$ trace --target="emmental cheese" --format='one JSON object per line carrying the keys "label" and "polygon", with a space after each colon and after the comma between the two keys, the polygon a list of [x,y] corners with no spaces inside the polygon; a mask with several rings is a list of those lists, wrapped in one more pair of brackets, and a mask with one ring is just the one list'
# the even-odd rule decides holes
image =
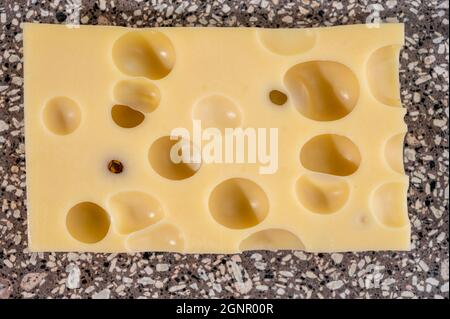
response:
{"label": "emmental cheese", "polygon": [[[30,251],[82,251],[105,252],[160,251],[192,253],[230,253],[258,249],[294,249],[318,252],[409,249],[410,231],[406,202],[408,179],[403,170],[403,139],[407,129],[403,119],[406,110],[401,107],[398,74],[398,59],[403,40],[403,24],[361,25],[306,29],[209,28],[164,28],[134,29],[119,27],[24,24],[25,94],[25,119],[29,245]],[[233,143],[239,132],[244,133],[243,156]],[[174,137],[174,130],[186,133]]]}

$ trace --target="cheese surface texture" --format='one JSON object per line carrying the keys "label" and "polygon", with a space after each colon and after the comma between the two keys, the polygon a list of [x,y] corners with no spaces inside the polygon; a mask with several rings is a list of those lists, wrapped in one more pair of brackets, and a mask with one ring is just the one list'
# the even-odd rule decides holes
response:
{"label": "cheese surface texture", "polygon": [[[101,26],[68,27],[60,25],[24,24],[25,118],[29,247],[30,251],[82,251],[103,252],[168,251],[192,253],[229,253],[257,249],[295,249],[318,252],[381,250],[408,250],[410,243],[410,228],[407,211],[408,179],[403,170],[403,139],[407,129],[403,119],[406,110],[401,106],[398,73],[399,52],[403,43],[403,24],[360,25],[307,29],[209,28],[165,28],[137,29]],[[208,143],[194,139],[194,120],[201,121],[202,128],[215,128],[223,137],[228,129],[276,129],[276,168],[263,174],[260,162],[228,162],[172,162],[171,152],[178,141],[170,138],[173,128],[185,128],[192,138],[182,140],[193,149],[200,149]]]}

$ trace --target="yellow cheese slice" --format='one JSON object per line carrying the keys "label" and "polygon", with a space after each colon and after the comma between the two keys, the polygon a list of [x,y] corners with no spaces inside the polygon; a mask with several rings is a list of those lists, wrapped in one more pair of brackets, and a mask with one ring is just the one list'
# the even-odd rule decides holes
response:
{"label": "yellow cheese slice", "polygon": [[[29,245],[30,251],[84,251],[97,252],[172,251],[188,253],[230,253],[255,249],[298,249],[315,252],[382,250],[408,250],[410,245],[410,230],[406,202],[408,179],[403,170],[403,139],[407,129],[403,119],[406,110],[401,107],[398,69],[404,29],[402,24],[359,25],[306,29],[210,28],[165,28],[137,29],[103,26],[72,26],[37,24],[24,24],[26,154]],[[217,153],[214,161],[206,161],[203,152],[215,150],[203,139],[199,144],[193,136],[196,122],[225,138],[229,132],[248,129],[258,133],[258,141],[265,141],[260,132],[276,131],[276,166],[263,172],[261,161],[252,161],[250,156],[240,162],[227,161]],[[169,139],[173,128],[185,128],[192,138]],[[193,161],[187,146],[200,150],[200,161]],[[176,151],[182,160],[176,163],[171,156],[174,145],[182,146]]]}

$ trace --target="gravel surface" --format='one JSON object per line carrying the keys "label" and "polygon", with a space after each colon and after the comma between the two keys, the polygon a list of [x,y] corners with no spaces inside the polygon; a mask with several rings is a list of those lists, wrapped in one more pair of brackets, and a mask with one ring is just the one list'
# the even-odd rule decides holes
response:
{"label": "gravel surface", "polygon": [[[445,298],[449,297],[448,141],[448,67],[449,51],[448,28],[448,1],[428,1],[274,1],[259,0],[245,1],[83,1],[79,15],[69,6],[80,1],[8,1],[0,1],[0,181],[1,185],[0,240],[0,298],[200,298],[253,298]],[[302,27],[343,25],[368,22],[378,20],[389,22],[404,22],[406,26],[406,43],[401,55],[402,102],[408,111],[406,119],[409,129],[405,142],[405,169],[411,180],[408,196],[409,215],[412,225],[412,250],[408,252],[383,252],[320,254],[288,251],[280,252],[252,252],[234,255],[186,255],[163,253],[125,254],[28,253],[27,248],[25,161],[23,126],[23,58],[21,22],[65,23],[76,19],[82,24],[117,25],[135,27],[178,26],[245,26],[268,27]]]}

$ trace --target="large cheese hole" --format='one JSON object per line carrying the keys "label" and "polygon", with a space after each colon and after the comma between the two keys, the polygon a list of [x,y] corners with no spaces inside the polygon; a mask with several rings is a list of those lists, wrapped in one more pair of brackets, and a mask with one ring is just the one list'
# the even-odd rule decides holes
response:
{"label": "large cheese hole", "polygon": [[91,202],[82,202],[72,207],[69,211],[66,217],[66,226],[70,234],[77,240],[84,243],[91,244],[98,242],[106,236],[109,230],[110,224],[110,220],[109,216],[105,210],[96,204]]}
{"label": "large cheese hole", "polygon": [[153,224],[162,219],[163,215],[162,207],[156,199],[149,195],[142,192],[123,192],[113,196],[110,201],[114,223],[114,225],[118,232],[122,234],[129,234],[145,228]]}
{"label": "large cheese hole", "polygon": [[257,32],[259,39],[266,48],[274,53],[282,55],[291,55],[304,53],[314,47],[316,40],[316,33],[312,30],[305,30],[293,29],[289,30],[283,29],[284,30],[274,29],[259,29]]}
{"label": "large cheese hole", "polygon": [[407,186],[401,183],[392,182],[381,185],[374,193],[372,199],[372,206],[375,216],[379,222],[389,227],[401,227],[407,225],[408,221],[406,202],[407,190]]}
{"label": "large cheese hole", "polygon": [[234,128],[240,126],[241,122],[241,115],[240,111],[234,102],[225,96],[219,95],[213,95],[201,99],[195,106],[193,110],[193,119],[200,120],[203,128],[217,128],[223,131],[226,128]]}
{"label": "large cheese hole", "polygon": [[370,88],[374,97],[384,104],[395,107],[401,107],[399,78],[398,74],[399,64],[399,55],[401,46],[397,45],[389,45],[391,46],[386,46],[379,49],[374,52],[369,59],[367,65],[367,75]]}
{"label": "large cheese hole", "polygon": [[113,60],[120,71],[130,76],[142,76],[154,80],[160,79],[168,75],[174,66],[175,62],[175,52],[172,44],[168,37],[161,32],[153,31],[141,31],[139,32],[129,32],[124,35],[115,42],[113,49]]}
{"label": "large cheese hole", "polygon": [[360,152],[354,143],[346,137],[333,134],[323,134],[310,139],[302,148],[300,154],[300,159],[303,166],[312,171],[334,175],[344,176],[353,174],[359,167],[361,159]]}
{"label": "large cheese hole", "polygon": [[178,252],[183,252],[184,246],[184,240],[182,234],[177,227],[173,226],[174,225],[163,223],[165,224],[157,224],[147,229],[137,233],[131,234],[129,238],[126,241],[126,245],[129,250],[134,252],[153,251]]}
{"label": "large cheese hole", "polygon": [[261,187],[252,181],[244,178],[233,178],[225,181],[216,186],[212,192],[209,199],[209,209],[214,219],[219,223],[226,227],[234,229],[239,229],[248,228],[256,225],[263,221],[267,215],[269,210],[269,202],[267,196]]}
{"label": "large cheese hole", "polygon": [[290,68],[285,75],[285,83],[292,97],[292,102],[301,114],[310,119],[320,121],[332,121],[342,118],[351,112],[355,106],[359,97],[359,87],[357,78],[349,68],[342,64],[336,62],[326,61],[312,61],[298,64]]}
{"label": "large cheese hole", "polygon": [[257,250],[301,250],[305,249],[305,248],[301,240],[295,235],[289,231],[281,229],[266,229],[268,230],[263,230],[250,235],[242,241],[239,247],[240,251]]}
{"label": "large cheese hole", "polygon": [[328,214],[333,213],[342,208],[349,198],[349,187],[347,182],[341,178],[327,175],[317,174],[310,174],[302,177],[297,181],[296,188],[296,193],[299,200],[303,206],[312,212],[320,214]]}
{"label": "large cheese hole", "polygon": [[[156,140],[151,146],[149,150],[148,157],[151,166],[160,176],[173,180],[180,180],[188,178],[194,175],[199,169],[201,164],[197,162],[195,155],[199,155],[199,152],[193,144],[188,141],[177,139],[171,140],[170,136],[165,136]],[[171,156],[171,152],[175,152],[179,162],[173,161]]]}
{"label": "large cheese hole", "polygon": [[401,133],[396,135],[395,135],[388,140],[385,146],[384,153],[387,162],[392,169],[400,174],[404,174],[403,153],[404,138],[405,134]]}
{"label": "large cheese hole", "polygon": [[123,105],[114,105],[111,110],[111,115],[114,122],[119,126],[125,128],[131,128],[136,127],[144,121],[145,117],[143,113],[127,106]]}
{"label": "large cheese hole", "polygon": [[134,79],[132,80],[124,80],[117,83],[114,88],[114,97],[117,102],[121,105],[125,105],[130,108],[143,113],[149,113],[155,110],[158,106],[160,102],[160,91],[154,84],[142,79]]}
{"label": "large cheese hole", "polygon": [[55,97],[48,102],[44,109],[43,117],[44,123],[49,130],[56,134],[61,135],[66,135],[71,133],[77,129],[80,124],[81,120],[81,113],[79,107],[76,102],[69,98],[65,97]]}

